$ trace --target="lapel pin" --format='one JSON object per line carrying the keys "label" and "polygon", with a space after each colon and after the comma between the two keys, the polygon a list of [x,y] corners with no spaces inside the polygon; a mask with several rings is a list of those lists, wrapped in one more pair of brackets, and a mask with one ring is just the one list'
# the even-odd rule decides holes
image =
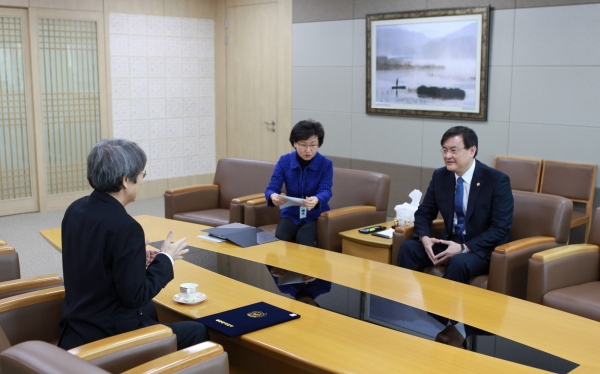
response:
{"label": "lapel pin", "polygon": [[480,186],[480,183],[478,181],[477,186]]}

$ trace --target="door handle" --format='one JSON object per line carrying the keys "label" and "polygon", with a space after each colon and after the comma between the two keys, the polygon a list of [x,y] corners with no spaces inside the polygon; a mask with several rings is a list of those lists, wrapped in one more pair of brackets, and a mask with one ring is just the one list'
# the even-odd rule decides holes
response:
{"label": "door handle", "polygon": [[275,132],[275,126],[276,122],[274,121],[265,121],[264,124],[267,125],[271,125],[270,131]]}

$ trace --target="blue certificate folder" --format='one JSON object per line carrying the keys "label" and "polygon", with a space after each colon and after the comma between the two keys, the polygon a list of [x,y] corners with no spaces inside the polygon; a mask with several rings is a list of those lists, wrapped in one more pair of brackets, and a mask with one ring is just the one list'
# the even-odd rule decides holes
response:
{"label": "blue certificate folder", "polygon": [[196,321],[229,337],[236,337],[288,321],[300,318],[300,315],[294,313],[280,308],[264,302],[257,303],[219,313],[197,319]]}

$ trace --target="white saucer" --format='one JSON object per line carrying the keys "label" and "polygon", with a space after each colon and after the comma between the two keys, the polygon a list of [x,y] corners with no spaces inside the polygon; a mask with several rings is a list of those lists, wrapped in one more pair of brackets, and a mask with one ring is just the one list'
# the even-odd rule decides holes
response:
{"label": "white saucer", "polygon": [[198,292],[193,299],[189,300],[186,300],[186,294],[183,294],[179,293],[173,296],[173,300],[180,303],[190,305],[197,304],[207,299],[207,297],[204,293],[200,293]]}

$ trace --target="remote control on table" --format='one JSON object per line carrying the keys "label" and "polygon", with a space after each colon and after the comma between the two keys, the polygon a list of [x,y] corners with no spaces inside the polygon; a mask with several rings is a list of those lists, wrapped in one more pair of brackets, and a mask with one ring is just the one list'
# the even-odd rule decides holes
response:
{"label": "remote control on table", "polygon": [[383,230],[387,229],[386,228],[385,226],[381,226],[377,225],[379,226],[374,226],[366,228],[360,229],[358,231],[363,234],[367,234]]}

